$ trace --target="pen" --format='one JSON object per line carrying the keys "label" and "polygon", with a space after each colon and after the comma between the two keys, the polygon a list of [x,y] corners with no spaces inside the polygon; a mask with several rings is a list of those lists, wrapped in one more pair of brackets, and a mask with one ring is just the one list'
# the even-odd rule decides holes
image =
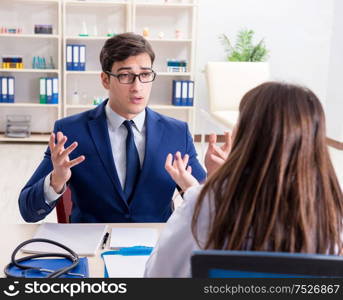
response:
{"label": "pen", "polygon": [[103,250],[105,246],[109,236],[109,235],[108,231],[104,236],[102,244],[102,248]]}

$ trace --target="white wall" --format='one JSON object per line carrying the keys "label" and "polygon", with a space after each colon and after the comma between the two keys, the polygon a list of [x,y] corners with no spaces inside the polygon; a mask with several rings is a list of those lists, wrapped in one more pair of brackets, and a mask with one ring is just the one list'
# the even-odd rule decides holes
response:
{"label": "white wall", "polygon": [[329,76],[326,108],[327,119],[328,135],[333,138],[338,140],[343,141],[343,0],[335,0],[334,17],[333,32],[331,44],[331,53],[329,69]]}
{"label": "white wall", "polygon": [[[205,79],[202,71],[207,61],[221,61],[225,59],[224,51],[218,37],[222,33],[226,33],[231,39],[235,40],[237,32],[242,28],[253,29],[255,33],[256,43],[263,37],[270,52],[269,60],[272,79],[292,82],[305,85],[315,91],[325,107],[327,97],[330,55],[334,15],[334,0],[220,0],[199,0],[198,38],[197,57],[197,98],[201,107],[207,108],[208,99]],[[204,127],[203,122],[196,127],[206,128],[206,132],[222,132],[209,122]],[[202,121],[203,117],[196,118]]]}

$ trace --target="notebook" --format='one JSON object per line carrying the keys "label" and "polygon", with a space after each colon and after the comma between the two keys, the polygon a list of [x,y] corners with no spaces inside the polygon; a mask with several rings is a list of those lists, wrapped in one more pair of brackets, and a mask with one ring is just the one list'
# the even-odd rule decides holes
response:
{"label": "notebook", "polygon": [[143,246],[150,247],[154,247],[157,241],[158,235],[158,230],[151,228],[112,228],[111,234],[110,245],[110,249],[118,249],[124,247]]}
{"label": "notebook", "polygon": [[[41,223],[33,238],[43,238],[56,241],[70,248],[79,255],[93,256],[99,248],[107,231],[107,225],[97,224],[70,224],[48,223]],[[22,250],[25,252],[34,253],[67,253],[64,249],[58,247],[52,244],[37,242],[24,246]]]}

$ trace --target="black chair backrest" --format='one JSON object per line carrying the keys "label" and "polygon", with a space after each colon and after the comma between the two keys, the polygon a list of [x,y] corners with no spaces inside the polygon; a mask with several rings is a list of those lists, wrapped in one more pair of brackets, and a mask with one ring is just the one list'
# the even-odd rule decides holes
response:
{"label": "black chair backrest", "polygon": [[202,251],[195,251],[191,259],[192,277],[197,278],[245,278],[249,277],[256,278],[289,278],[293,277],[297,278],[304,277],[343,277],[343,257],[332,255],[306,254],[273,252],[241,251],[207,250]]}

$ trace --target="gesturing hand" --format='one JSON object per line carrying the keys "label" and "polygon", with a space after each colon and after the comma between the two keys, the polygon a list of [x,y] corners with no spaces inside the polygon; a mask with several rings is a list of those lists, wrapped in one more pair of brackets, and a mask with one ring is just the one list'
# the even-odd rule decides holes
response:
{"label": "gesturing hand", "polygon": [[231,133],[225,131],[224,136],[225,140],[223,145],[220,147],[216,145],[217,140],[217,136],[215,134],[211,134],[209,137],[209,144],[208,149],[205,156],[205,165],[208,173],[208,177],[210,177],[219,167],[223,165],[227,158],[231,150],[232,144],[232,140]]}
{"label": "gesturing hand", "polygon": [[192,170],[191,166],[186,167],[188,163],[189,157],[188,153],[185,155],[183,159],[182,160],[181,154],[180,152],[176,152],[173,162],[173,158],[172,154],[168,154],[165,164],[165,168],[170,175],[180,188],[184,191],[190,187],[193,186],[199,185],[199,183],[195,177],[191,175]]}
{"label": "gesturing hand", "polygon": [[71,175],[71,168],[76,165],[82,162],[86,158],[82,155],[70,161],[69,154],[78,146],[77,142],[73,142],[68,148],[63,148],[68,138],[61,132],[57,132],[57,144],[55,144],[55,134],[53,133],[50,135],[49,146],[51,153],[51,158],[53,166],[53,170],[51,175],[51,179],[50,183],[56,193],[60,193],[63,188],[64,184],[70,179]]}

